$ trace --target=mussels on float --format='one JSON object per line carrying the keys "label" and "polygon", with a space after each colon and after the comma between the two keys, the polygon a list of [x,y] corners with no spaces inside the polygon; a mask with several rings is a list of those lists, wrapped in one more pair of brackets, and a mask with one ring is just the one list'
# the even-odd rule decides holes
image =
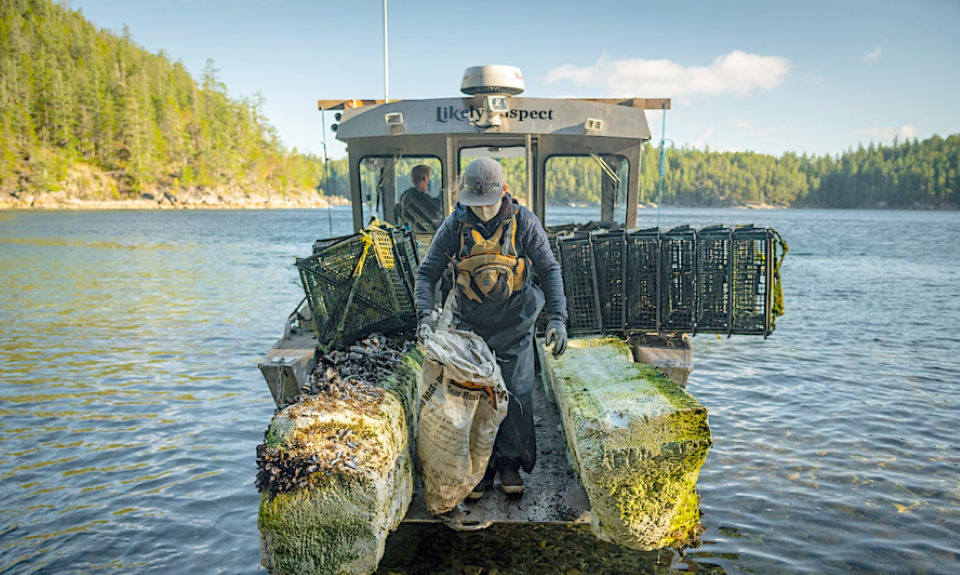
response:
{"label": "mussels on float", "polygon": [[[412,334],[400,334],[389,337],[374,333],[369,337],[346,348],[321,355],[309,381],[294,400],[283,405],[280,411],[302,403],[320,412],[327,407],[341,409],[345,405],[361,413],[372,415],[377,413],[386,391],[378,384],[392,373],[403,354],[413,346]],[[265,432],[264,441],[256,449],[258,471],[255,484],[259,492],[268,492],[271,497],[307,486],[313,474],[331,475],[335,473],[348,473],[359,469],[358,450],[360,443],[353,441],[354,430],[347,428],[316,429],[306,446],[302,438],[282,449],[269,443],[269,429]]]}

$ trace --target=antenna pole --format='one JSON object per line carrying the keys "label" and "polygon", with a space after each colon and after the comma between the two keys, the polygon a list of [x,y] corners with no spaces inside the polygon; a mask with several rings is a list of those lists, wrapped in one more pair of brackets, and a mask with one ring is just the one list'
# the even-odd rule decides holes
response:
{"label": "antenna pole", "polygon": [[325,112],[322,106],[321,109],[322,131],[322,144],[324,164],[324,175],[325,177],[324,190],[328,204],[327,215],[328,213],[328,223],[331,237],[333,233],[332,218],[332,209],[331,194],[329,184],[329,170],[326,137]]}
{"label": "antenna pole", "polygon": [[389,90],[388,67],[388,36],[387,13],[387,0],[383,0],[382,4],[383,6],[383,38],[384,60],[384,100],[389,102]]}
{"label": "antenna pole", "polygon": [[661,150],[659,172],[658,194],[657,211],[657,227],[660,228],[660,215],[662,192],[662,186],[665,169],[665,130],[666,108],[666,104],[664,104],[662,113],[663,115],[663,119],[661,137]]}

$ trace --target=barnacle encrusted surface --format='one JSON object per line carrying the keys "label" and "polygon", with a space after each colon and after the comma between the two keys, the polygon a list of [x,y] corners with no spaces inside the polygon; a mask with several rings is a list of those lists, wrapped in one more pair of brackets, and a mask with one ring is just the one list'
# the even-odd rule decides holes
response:
{"label": "barnacle encrusted surface", "polygon": [[711,443],[706,408],[652,367],[631,362],[628,346],[617,338],[572,339],[566,353],[560,359],[551,359],[555,382],[554,392],[562,418],[572,467],[577,471],[590,499],[592,529],[599,538],[634,548],[648,550],[695,543],[700,531],[696,480]]}
{"label": "barnacle encrusted surface", "polygon": [[[365,382],[361,376],[326,377],[298,402],[277,413],[268,429],[265,443],[258,448],[258,485],[262,489],[259,517],[261,563],[273,574],[368,574],[376,570],[388,533],[396,528],[406,512],[414,488],[412,447],[416,412],[414,407],[423,356],[413,347],[399,356],[387,375],[376,382]],[[321,362],[319,370],[330,368]]]}

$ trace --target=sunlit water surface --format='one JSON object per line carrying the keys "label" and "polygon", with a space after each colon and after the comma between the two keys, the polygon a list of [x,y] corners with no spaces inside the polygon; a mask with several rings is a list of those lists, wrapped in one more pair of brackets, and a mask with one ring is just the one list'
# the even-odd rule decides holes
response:
{"label": "sunlit water surface", "polygon": [[[4,212],[0,225],[0,572],[257,573],[258,565],[254,450],[274,410],[268,390],[255,366],[280,334],[283,320],[302,297],[292,261],[308,253],[313,239],[351,231],[348,208],[330,211],[198,211]],[[960,573],[960,213],[827,211],[670,210],[663,211],[661,226],[753,223],[777,228],[791,245],[783,273],[787,313],[772,338],[694,338],[696,366],[688,387],[709,410],[715,443],[702,470],[699,485],[706,528],[702,547],[679,556],[625,551],[597,541],[581,529],[499,527],[468,535],[433,526],[405,526],[389,540],[382,573],[662,573],[681,570],[722,573]],[[656,225],[655,211],[641,212],[641,226]]]}

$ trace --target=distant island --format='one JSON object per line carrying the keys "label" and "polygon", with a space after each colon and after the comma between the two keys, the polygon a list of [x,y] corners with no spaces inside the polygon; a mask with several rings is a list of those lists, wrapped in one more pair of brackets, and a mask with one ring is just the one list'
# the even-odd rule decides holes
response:
{"label": "distant island", "polygon": [[[162,51],[154,55],[134,43],[127,28],[119,35],[95,27],[79,11],[51,0],[19,0],[0,3],[0,180],[0,208],[69,208],[102,207],[156,208],[213,207],[316,207],[348,202],[347,160],[331,160],[326,177],[323,158],[286,149],[262,112],[261,96],[231,98],[210,60],[198,79]],[[789,153],[778,156],[749,152],[716,152],[691,148],[667,149],[662,202],[666,206],[957,209],[960,205],[960,134],[861,147],[832,157]],[[582,163],[573,162],[547,175],[551,201],[569,205],[588,204],[599,200],[599,178]],[[642,205],[657,201],[660,151],[648,143],[640,175]],[[502,159],[508,180],[521,182],[522,159]]]}

